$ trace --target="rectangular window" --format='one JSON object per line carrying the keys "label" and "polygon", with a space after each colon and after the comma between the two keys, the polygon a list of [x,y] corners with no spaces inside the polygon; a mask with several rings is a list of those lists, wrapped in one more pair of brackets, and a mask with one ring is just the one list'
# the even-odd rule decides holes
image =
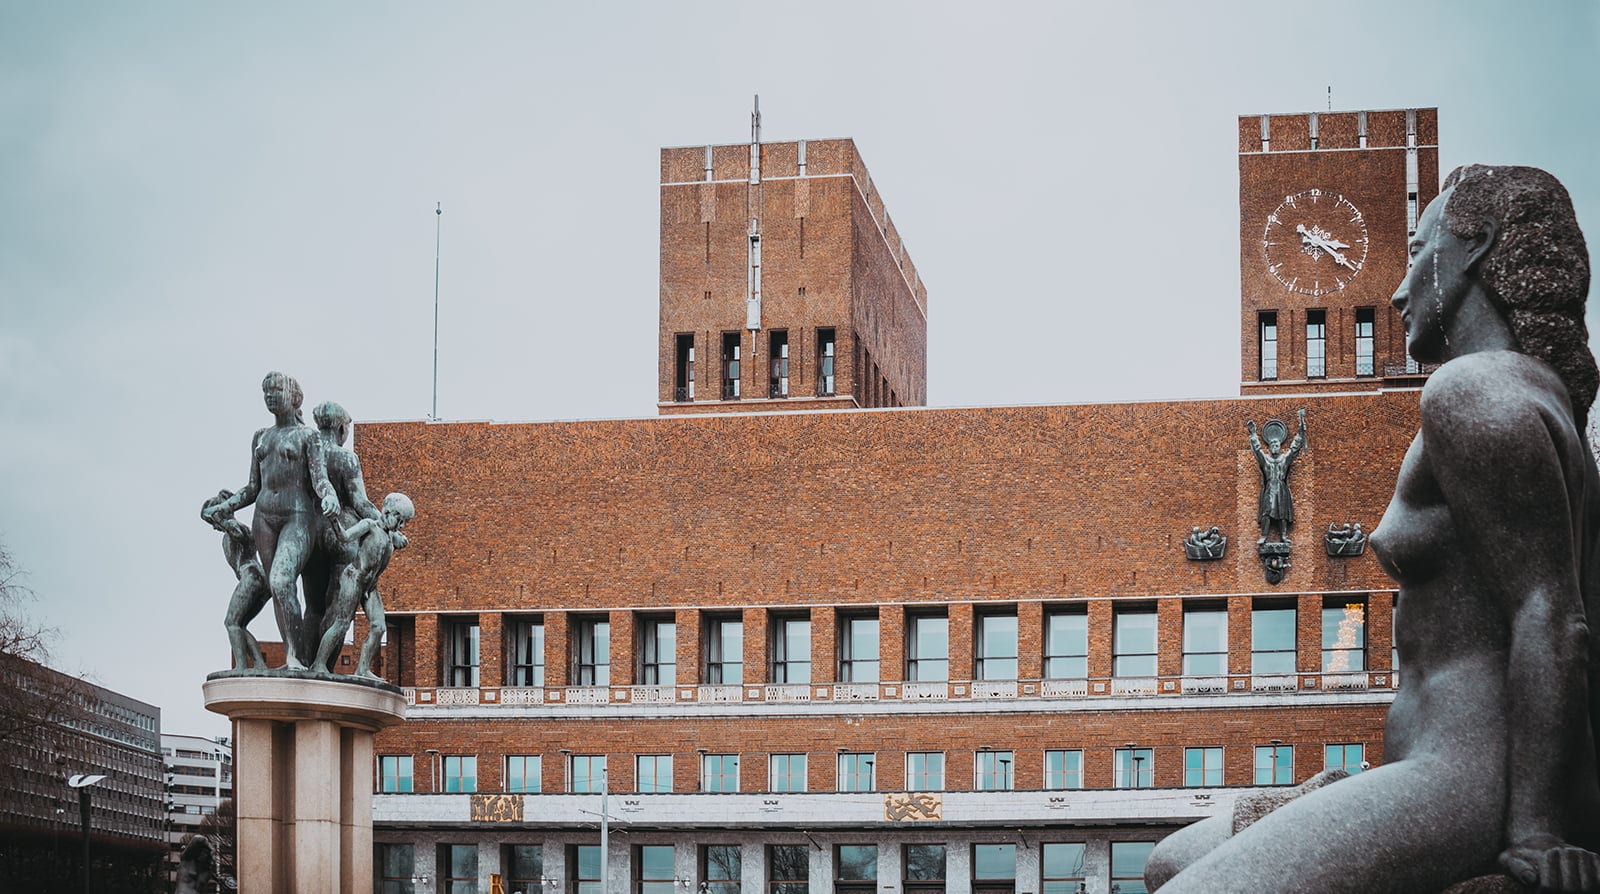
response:
{"label": "rectangular window", "polygon": [[675,886],[674,845],[642,845],[634,847],[635,887],[636,894],[675,894]]}
{"label": "rectangular window", "polygon": [[505,791],[512,793],[536,793],[542,790],[541,770],[542,766],[542,758],[538,755],[506,755],[505,760]]}
{"label": "rectangular window", "polygon": [[921,615],[907,618],[908,640],[906,650],[907,671],[906,676],[907,681],[943,681],[948,679],[948,618],[944,616]]}
{"label": "rectangular window", "polygon": [[606,755],[571,755],[569,766],[569,791],[577,793],[597,793],[601,791],[606,779]]}
{"label": "rectangular window", "polygon": [[821,397],[833,396],[836,392],[835,370],[836,352],[835,330],[831,328],[819,328],[817,332],[817,361],[816,365],[817,379],[817,394]]}
{"label": "rectangular window", "polygon": [[478,868],[478,855],[477,846],[473,844],[439,844],[438,849],[439,891],[443,894],[477,894]]}
{"label": "rectangular window", "polygon": [[676,684],[676,626],[674,620],[659,618],[644,618],[639,625],[640,685],[671,686]]}
{"label": "rectangular window", "polygon": [[836,864],[835,878],[842,882],[874,882],[878,876],[878,854],[876,845],[837,845],[835,850]]}
{"label": "rectangular window", "polygon": [[678,334],[676,338],[674,400],[680,402],[692,401],[694,397],[694,334]]}
{"label": "rectangular window", "polygon": [[1044,675],[1048,679],[1087,679],[1087,615],[1081,611],[1050,612],[1046,617]]}
{"label": "rectangular window", "polygon": [[811,679],[811,622],[808,618],[778,617],[772,623],[772,681],[779,684],[794,683],[809,683]]}
{"label": "rectangular window", "polygon": [[841,620],[841,629],[839,659],[839,678],[841,682],[877,682],[879,678],[879,619],[875,617],[847,617]]}
{"label": "rectangular window", "polygon": [[574,683],[580,686],[609,686],[610,625],[608,620],[597,618],[583,618],[578,621],[577,628]]}
{"label": "rectangular window", "polygon": [[771,368],[769,380],[769,397],[774,398],[787,398],[789,394],[789,346],[786,330],[772,330],[769,334],[769,359]]}
{"label": "rectangular window", "polygon": [[1326,311],[1319,309],[1307,310],[1306,319],[1306,360],[1308,377],[1324,377],[1326,373],[1325,357],[1326,335]]}
{"label": "rectangular window", "polygon": [[1325,746],[1325,769],[1341,769],[1353,775],[1360,772],[1364,769],[1364,745],[1358,744],[1330,744]]}
{"label": "rectangular window", "polygon": [[702,782],[701,791],[706,792],[739,792],[739,754],[704,754],[702,758]]}
{"label": "rectangular window", "polygon": [[1258,603],[1252,610],[1252,675],[1286,675],[1296,673],[1296,644],[1297,612],[1296,607]]}
{"label": "rectangular window", "polygon": [[415,856],[413,846],[409,844],[379,844],[379,875],[378,894],[416,894],[415,883]]}
{"label": "rectangular window", "polygon": [[1186,608],[1183,614],[1183,656],[1182,673],[1186,676],[1216,676],[1227,674],[1228,628],[1228,616],[1225,607],[1197,606]]}
{"label": "rectangular window", "polygon": [[409,755],[386,755],[379,758],[380,792],[391,793],[413,793],[413,757]]}
{"label": "rectangular window", "polygon": [[1292,745],[1273,744],[1275,745],[1257,746],[1254,752],[1254,784],[1259,786],[1274,785],[1289,785],[1293,783],[1294,769],[1294,750]]}
{"label": "rectangular window", "polygon": [[545,631],[542,619],[514,620],[511,629],[509,665],[511,669],[509,686],[543,686],[545,666]]}
{"label": "rectangular window", "polygon": [[792,845],[769,845],[767,851],[768,894],[809,894],[809,846],[804,844]]}
{"label": "rectangular window", "polygon": [[446,657],[446,685],[452,687],[473,687],[479,684],[479,627],[476,620],[453,620],[445,622]]}
{"label": "rectangular window", "polygon": [[741,846],[736,844],[723,844],[719,845],[707,845],[702,849],[703,875],[705,882],[701,894],[740,894],[742,873],[742,857]]}
{"label": "rectangular window", "polygon": [[1113,788],[1152,788],[1153,772],[1153,759],[1152,748],[1117,748],[1114,753],[1114,769]]}
{"label": "rectangular window", "polygon": [[1373,308],[1357,308],[1355,312],[1355,363],[1357,376],[1374,376],[1375,312]]}
{"label": "rectangular window", "polygon": [[841,753],[838,757],[838,792],[869,792],[875,790],[875,755],[871,753]]}
{"label": "rectangular window", "polygon": [[1042,894],[1079,894],[1086,881],[1085,867],[1086,843],[1044,843],[1041,848]]}
{"label": "rectangular window", "polygon": [[976,789],[982,791],[1001,791],[1013,789],[1014,754],[1010,751],[979,751],[976,756],[975,776]]}
{"label": "rectangular window", "polygon": [[1016,614],[986,614],[978,615],[975,669],[977,680],[1017,680],[1017,661],[1018,647]]}
{"label": "rectangular window", "polygon": [[706,683],[715,685],[741,684],[743,680],[742,670],[743,660],[743,629],[741,619],[713,619],[706,624]]}
{"label": "rectangular window", "polygon": [[972,859],[974,887],[987,883],[993,884],[999,882],[1014,883],[1016,876],[1016,844],[988,844],[972,844]]}
{"label": "rectangular window", "polygon": [[1325,600],[1322,616],[1322,669],[1324,673],[1344,673],[1366,671],[1366,598],[1329,597]]}
{"label": "rectangular window", "polygon": [[601,854],[599,845],[568,845],[567,873],[571,894],[605,894],[605,887],[601,878]]}
{"label": "rectangular window", "polygon": [[803,792],[807,790],[807,755],[803,753],[770,754],[769,763],[769,787],[772,792]]}
{"label": "rectangular window", "polygon": [[1112,841],[1111,846],[1111,868],[1112,890],[1127,894],[1147,894],[1148,890],[1144,883],[1144,870],[1154,846],[1153,842],[1138,842]]}
{"label": "rectangular window", "polygon": [[673,757],[669,754],[662,755],[637,755],[636,760],[636,790],[641,793],[667,793],[673,791]]}
{"label": "rectangular window", "polygon": [[903,890],[908,894],[935,894],[944,890],[947,864],[946,846],[938,844],[906,844],[903,851]]}
{"label": "rectangular window", "polygon": [[906,786],[909,791],[918,792],[942,791],[944,787],[944,769],[945,755],[941,752],[907,752],[906,757]]}
{"label": "rectangular window", "polygon": [[476,756],[470,755],[461,756],[443,756],[444,788],[445,793],[469,793],[477,791]]}
{"label": "rectangular window", "polygon": [[1044,775],[1045,788],[1052,790],[1077,790],[1083,788],[1083,750],[1045,750]]}
{"label": "rectangular window", "polygon": [[1192,747],[1184,749],[1184,786],[1189,787],[1220,787],[1223,783],[1223,774],[1222,761],[1223,749],[1219,747]]}
{"label": "rectangular window", "polygon": [[741,334],[737,332],[723,333],[721,358],[722,374],[722,400],[739,400],[741,382],[740,365],[741,349]]}
{"label": "rectangular window", "polygon": [[1273,380],[1278,377],[1277,328],[1277,316],[1275,312],[1261,312],[1258,318],[1259,374],[1261,381]]}
{"label": "rectangular window", "polygon": [[543,846],[538,844],[509,844],[504,846],[502,854],[502,865],[505,877],[505,891],[521,891],[525,894],[538,894],[544,884]]}
{"label": "rectangular window", "polygon": [[1116,610],[1114,617],[1113,658],[1113,677],[1154,677],[1157,672],[1157,615],[1153,608],[1130,608]]}

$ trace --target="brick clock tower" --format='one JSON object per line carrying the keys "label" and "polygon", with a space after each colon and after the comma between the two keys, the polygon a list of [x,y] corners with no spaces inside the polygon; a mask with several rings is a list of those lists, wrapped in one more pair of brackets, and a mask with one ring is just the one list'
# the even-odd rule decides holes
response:
{"label": "brick clock tower", "polygon": [[662,149],[661,156],[660,283],[658,407],[661,414],[919,406],[926,404],[926,291],[851,139],[761,142],[759,110],[753,114],[750,143]]}
{"label": "brick clock tower", "polygon": [[1407,243],[1423,207],[1438,194],[1437,109],[1422,109],[1257,115],[1239,117],[1241,277],[1241,393],[1349,391],[1420,385],[1429,370],[1406,355],[1403,325],[1388,300],[1408,269]]}

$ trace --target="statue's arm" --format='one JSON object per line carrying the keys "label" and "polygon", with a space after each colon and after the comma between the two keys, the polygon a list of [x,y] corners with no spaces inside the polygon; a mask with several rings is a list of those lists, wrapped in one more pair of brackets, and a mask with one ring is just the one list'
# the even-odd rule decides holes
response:
{"label": "statue's arm", "polygon": [[306,429],[303,439],[306,461],[313,490],[321,502],[321,510],[324,515],[332,515],[338,511],[339,503],[337,493],[327,474],[326,459],[321,439],[314,430]]}
{"label": "statue's arm", "polygon": [[1252,425],[1249,437],[1249,442],[1252,452],[1257,459],[1259,464],[1264,464],[1266,459],[1259,436]]}
{"label": "statue's arm", "polygon": [[261,478],[259,444],[266,429],[256,431],[252,439],[250,468],[247,483],[231,497],[203,511],[202,516],[210,520],[226,517],[239,509],[253,504],[261,489]]}
{"label": "statue's arm", "polygon": [[354,510],[360,517],[375,520],[380,518],[380,511],[368,498],[365,486],[359,457],[352,451],[347,453],[348,463],[346,482],[345,504]]}
{"label": "statue's arm", "polygon": [[1464,533],[1468,555],[1455,558],[1476,563],[1481,598],[1499,607],[1510,631],[1506,716],[1500,721],[1509,747],[1505,866],[1524,878],[1542,873],[1548,851],[1570,841],[1577,830],[1564,827],[1577,778],[1593,756],[1582,754],[1588,743],[1588,636],[1574,550],[1575,496],[1569,492],[1566,463],[1576,461],[1556,440],[1573,422],[1559,418],[1566,396],[1529,377],[1520,382],[1489,363],[1460,364],[1429,382],[1422,404],[1423,436],[1455,530]]}

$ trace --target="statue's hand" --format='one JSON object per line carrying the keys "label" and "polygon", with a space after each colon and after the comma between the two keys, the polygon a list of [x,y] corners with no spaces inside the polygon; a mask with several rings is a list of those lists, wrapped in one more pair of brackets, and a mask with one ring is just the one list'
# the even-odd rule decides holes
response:
{"label": "statue's hand", "polygon": [[338,513],[340,506],[339,502],[336,496],[329,495],[322,498],[321,503],[321,511],[323,515],[331,518]]}
{"label": "statue's hand", "polygon": [[408,538],[402,533],[397,530],[391,533],[391,542],[394,550],[404,549],[409,543]]}
{"label": "statue's hand", "polygon": [[1514,844],[1500,855],[1499,862],[1505,871],[1523,884],[1535,887],[1542,892],[1561,892],[1571,894],[1600,890],[1600,854],[1568,844],[1548,835],[1540,835]]}
{"label": "statue's hand", "polygon": [[1257,429],[1256,425],[1253,420],[1247,420],[1246,426],[1248,430],[1252,435],[1256,433]]}

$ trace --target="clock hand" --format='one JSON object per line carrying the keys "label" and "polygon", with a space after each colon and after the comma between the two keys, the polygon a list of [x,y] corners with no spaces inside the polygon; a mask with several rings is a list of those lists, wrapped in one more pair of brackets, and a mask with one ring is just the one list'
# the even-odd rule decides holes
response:
{"label": "clock hand", "polygon": [[1348,248],[1349,246],[1336,240],[1325,240],[1314,235],[1305,229],[1304,224],[1298,224],[1296,229],[1302,236],[1303,243],[1314,246],[1326,252],[1338,263],[1354,271],[1359,269],[1340,252],[1337,248]]}

